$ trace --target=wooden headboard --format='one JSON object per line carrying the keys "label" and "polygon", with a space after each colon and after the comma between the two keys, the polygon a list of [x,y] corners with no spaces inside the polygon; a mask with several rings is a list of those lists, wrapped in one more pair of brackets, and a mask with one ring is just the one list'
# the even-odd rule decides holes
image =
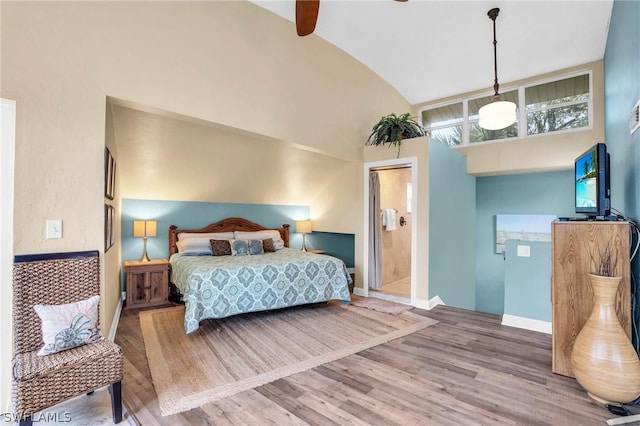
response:
{"label": "wooden headboard", "polygon": [[[193,233],[209,233],[218,232],[241,231],[257,231],[266,230],[270,229],[258,224],[242,218],[233,217],[231,218],[227,218],[215,223],[213,223],[201,229],[193,230],[178,229],[176,225],[170,225],[168,234],[169,256],[178,252],[176,244],[178,240],[178,234],[182,232]],[[281,228],[276,228],[275,230],[279,231],[285,247],[289,247],[289,224],[283,224]]]}

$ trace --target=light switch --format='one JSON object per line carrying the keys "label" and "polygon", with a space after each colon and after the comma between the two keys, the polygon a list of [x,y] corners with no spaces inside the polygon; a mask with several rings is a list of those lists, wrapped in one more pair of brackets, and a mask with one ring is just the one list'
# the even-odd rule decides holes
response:
{"label": "light switch", "polygon": [[46,220],[46,239],[58,239],[62,238],[62,220]]}
{"label": "light switch", "polygon": [[526,245],[517,245],[517,256],[520,257],[530,257],[530,246]]}

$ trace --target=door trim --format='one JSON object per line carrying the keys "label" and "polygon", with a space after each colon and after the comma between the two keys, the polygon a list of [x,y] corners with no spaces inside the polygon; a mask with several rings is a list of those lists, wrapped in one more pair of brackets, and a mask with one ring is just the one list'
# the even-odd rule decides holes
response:
{"label": "door trim", "polygon": [[[369,214],[369,172],[379,168],[384,168],[396,166],[409,166],[411,170],[412,190],[412,215],[414,218],[418,217],[418,161],[417,157],[407,157],[395,159],[371,162],[364,163],[363,171],[364,175],[363,183],[364,189],[364,210],[363,214],[364,220],[363,239],[364,243],[363,270],[363,284],[362,289],[356,288],[356,294],[366,297],[369,295],[368,277],[369,253],[369,225],[370,221]],[[415,306],[416,302],[417,284],[417,262],[416,258],[417,248],[417,220],[411,220],[411,292],[410,301],[411,305]]]}

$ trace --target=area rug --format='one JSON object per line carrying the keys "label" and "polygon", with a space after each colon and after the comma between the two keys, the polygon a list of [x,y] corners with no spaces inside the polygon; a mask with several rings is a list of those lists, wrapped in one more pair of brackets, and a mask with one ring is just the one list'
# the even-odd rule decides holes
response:
{"label": "area rug", "polygon": [[389,314],[396,315],[401,313],[412,309],[412,306],[398,303],[381,299],[374,298],[368,297],[363,297],[352,300],[351,304],[355,306],[361,307]]}
{"label": "area rug", "polygon": [[357,307],[320,304],[233,316],[225,319],[203,321],[196,332],[186,335],[183,327],[184,307],[178,307],[145,311],[139,314],[148,362],[162,415],[176,414],[235,394],[358,352],[428,327],[437,321],[408,312],[395,316]]}

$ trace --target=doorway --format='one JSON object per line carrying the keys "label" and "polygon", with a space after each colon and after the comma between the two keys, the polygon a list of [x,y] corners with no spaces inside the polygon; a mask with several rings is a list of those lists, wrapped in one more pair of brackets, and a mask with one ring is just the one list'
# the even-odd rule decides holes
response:
{"label": "doorway", "polygon": [[413,220],[416,212],[416,158],[404,158],[400,159],[365,164],[365,260],[364,281],[367,285],[363,288],[362,295],[409,304],[413,304],[415,300],[415,237],[416,227]]}

